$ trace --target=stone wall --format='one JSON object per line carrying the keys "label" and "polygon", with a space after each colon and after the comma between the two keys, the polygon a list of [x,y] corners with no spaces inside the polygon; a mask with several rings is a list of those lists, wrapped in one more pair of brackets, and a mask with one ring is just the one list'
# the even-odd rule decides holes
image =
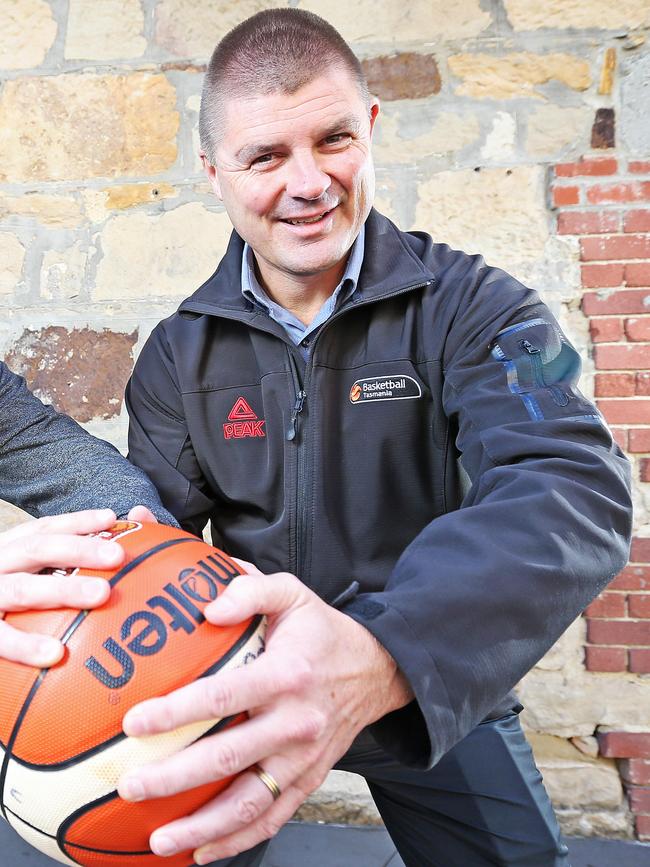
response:
{"label": "stone wall", "polygon": [[[292,1],[288,5],[312,9],[330,19],[352,43],[383,106],[375,143],[379,207],[404,228],[417,227],[470,252],[478,251],[541,291],[584,355],[584,391],[594,395],[634,463],[636,518],[632,563],[522,682],[523,718],[564,828],[571,833],[650,838],[650,517],[650,318],[650,5],[647,0],[443,0]],[[201,73],[216,41],[239,20],[280,0],[0,0],[0,352],[43,398],[70,413],[92,431],[124,448],[126,421],[121,394],[134,358],[154,325],[211,273],[228,239],[229,222],[203,179],[196,150]],[[304,817],[377,822],[365,789],[344,775],[335,774],[301,812]],[[3,526],[23,517],[7,505],[0,510]]]}

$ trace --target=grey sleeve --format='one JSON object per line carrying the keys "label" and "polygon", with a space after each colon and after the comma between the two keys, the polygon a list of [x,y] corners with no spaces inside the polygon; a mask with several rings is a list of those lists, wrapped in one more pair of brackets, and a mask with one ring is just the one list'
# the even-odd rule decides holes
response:
{"label": "grey sleeve", "polygon": [[92,508],[112,508],[119,517],[124,517],[134,505],[146,505],[161,523],[177,526],[176,520],[162,505],[153,484],[143,472],[128,462],[112,445],[90,435],[72,419],[45,405],[29,391],[23,379],[12,372],[0,361],[0,497],[37,517]]}

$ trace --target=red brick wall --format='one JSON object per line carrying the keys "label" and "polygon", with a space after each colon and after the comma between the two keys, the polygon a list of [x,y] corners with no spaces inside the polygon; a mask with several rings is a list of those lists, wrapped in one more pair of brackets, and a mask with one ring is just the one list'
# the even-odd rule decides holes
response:
{"label": "red brick wall", "polygon": [[[577,236],[581,259],[582,309],[589,320],[594,359],[596,400],[620,445],[635,457],[635,484],[650,482],[650,161],[629,161],[609,155],[555,166],[551,201],[557,213],[557,234]],[[585,611],[587,622],[586,668],[594,672],[629,672],[639,675],[650,675],[650,538],[637,537],[634,541],[629,565]],[[650,719],[647,733],[609,732],[599,735],[601,755],[617,758],[640,839],[650,840]]]}

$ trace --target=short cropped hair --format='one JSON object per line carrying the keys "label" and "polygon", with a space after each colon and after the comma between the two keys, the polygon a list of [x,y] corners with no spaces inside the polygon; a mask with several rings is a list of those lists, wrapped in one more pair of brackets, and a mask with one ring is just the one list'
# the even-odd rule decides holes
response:
{"label": "short cropped hair", "polygon": [[359,61],[343,38],[333,26],[316,14],[295,8],[281,8],[262,11],[250,17],[231,30],[215,48],[208,67],[203,86],[199,122],[200,144],[209,162],[214,165],[218,145],[225,121],[225,102],[231,98],[280,92],[291,94],[332,68],[339,68],[349,72],[365,104],[370,108],[370,97],[366,78]]}

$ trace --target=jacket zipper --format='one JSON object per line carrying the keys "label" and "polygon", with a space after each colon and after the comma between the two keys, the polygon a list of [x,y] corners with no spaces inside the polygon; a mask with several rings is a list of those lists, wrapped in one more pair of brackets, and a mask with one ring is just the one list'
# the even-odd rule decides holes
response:
{"label": "jacket zipper", "polygon": [[[295,401],[286,435],[287,441],[296,441],[298,431],[299,417],[308,395],[308,387],[313,365],[313,361],[316,345],[322,334],[332,323],[350,310],[393,297],[428,286],[433,281],[427,281],[420,284],[409,285],[382,296],[381,299],[370,299],[340,310],[325,321],[315,336],[305,369],[304,379],[301,385],[296,363],[290,348],[288,350],[295,396]],[[306,429],[301,440],[296,442],[298,457],[296,481],[296,553],[295,574],[303,581],[302,571],[306,553],[305,536],[305,529],[307,525],[306,505],[307,501],[306,490],[306,470],[307,460],[306,451],[307,433]],[[308,418],[306,428],[310,427]]]}
{"label": "jacket zipper", "polygon": [[536,383],[539,388],[547,389],[550,393],[555,403],[560,406],[566,406],[569,402],[569,398],[564,391],[554,384],[547,384],[544,377],[541,358],[541,350],[526,339],[522,339],[520,344],[525,351],[531,358],[531,362]]}

